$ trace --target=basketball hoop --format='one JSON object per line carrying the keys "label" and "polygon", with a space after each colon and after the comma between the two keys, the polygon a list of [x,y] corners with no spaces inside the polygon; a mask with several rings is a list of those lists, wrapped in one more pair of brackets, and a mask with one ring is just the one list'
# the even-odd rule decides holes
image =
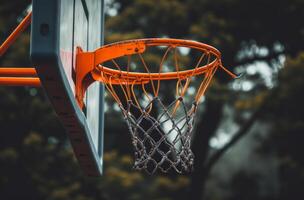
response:
{"label": "basketball hoop", "polygon": [[[135,154],[135,161],[134,168],[143,169],[152,174],[159,170],[166,173],[172,169],[179,173],[190,172],[193,167],[194,158],[191,148],[191,141],[194,122],[198,106],[217,69],[221,68],[232,77],[237,77],[222,65],[220,52],[215,48],[206,44],[193,41],[161,38],[141,39],[125,41],[106,45],[92,52],[83,52],[79,46],[74,57],[74,45],[79,44],[86,46],[96,47],[99,43],[102,35],[100,27],[92,28],[94,34],[83,35],[86,39],[79,43],[77,38],[64,34],[63,27],[72,25],[73,33],[77,33],[80,29],[87,33],[91,28],[82,26],[83,23],[74,24],[75,19],[92,24],[101,24],[102,14],[89,9],[88,13],[95,13],[93,18],[87,19],[77,15],[62,21],[58,18],[63,15],[49,8],[70,13],[80,13],[78,9],[102,7],[102,4],[85,3],[77,7],[52,1],[43,2],[34,0],[33,7],[33,23],[31,39],[31,57],[38,65],[34,68],[0,68],[0,85],[27,86],[43,86],[51,100],[59,116],[69,133],[76,155],[87,174],[92,175],[101,175],[102,145],[96,145],[92,141],[91,135],[103,137],[99,130],[101,122],[94,123],[102,118],[96,106],[89,103],[93,101],[98,102],[100,98],[100,87],[95,87],[89,89],[88,101],[85,109],[84,99],[85,93],[90,85],[95,81],[99,81],[103,83],[120,108],[130,131]],[[0,56],[4,54],[9,47],[26,27],[31,23],[32,13],[29,13],[0,47]],[[85,112],[81,112],[79,108],[90,111],[90,115]],[[74,69],[74,58],[76,62],[76,69]],[[88,129],[93,126],[94,132]],[[50,26],[53,31],[48,31]],[[64,54],[68,55],[66,60]],[[73,48],[68,44],[73,44]]]}
{"label": "basketball hoop", "polygon": [[[190,147],[195,115],[199,104],[217,69],[221,68],[232,77],[237,78],[234,74],[223,67],[220,52],[214,47],[194,41],[173,39],[153,38],[124,41],[104,46],[94,52],[82,52],[80,48],[77,57],[76,91],[79,104],[82,108],[84,92],[93,81],[99,81],[105,84],[108,91],[117,103],[128,125],[135,151],[135,169],[145,169],[148,173],[155,173],[158,169],[164,173],[174,168],[178,173],[189,172],[193,169],[194,157]],[[149,60],[155,64],[149,64],[146,60]],[[156,66],[155,59],[159,62]],[[187,60],[187,56],[192,58]]]}

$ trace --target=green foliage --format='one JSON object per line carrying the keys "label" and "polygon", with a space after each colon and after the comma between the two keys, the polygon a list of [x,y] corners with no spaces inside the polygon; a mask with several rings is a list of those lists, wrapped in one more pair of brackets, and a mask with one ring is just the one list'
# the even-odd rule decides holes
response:
{"label": "green foliage", "polygon": [[114,199],[141,199],[145,198],[152,199],[170,199],[170,196],[175,195],[174,193],[179,190],[183,190],[189,183],[189,178],[182,176],[177,177],[172,179],[165,175],[161,175],[154,177],[149,176],[143,173],[132,169],[133,162],[133,158],[128,155],[119,155],[116,151],[107,152],[104,156],[104,160],[107,164],[105,170],[103,180],[100,184],[100,186],[106,193],[105,195]]}
{"label": "green foliage", "polygon": [[285,63],[285,66],[279,75],[279,82],[278,86],[275,90],[273,101],[268,105],[266,117],[273,126],[271,133],[271,136],[264,145],[263,149],[268,151],[275,152],[278,158],[280,175],[279,177],[282,189],[280,191],[281,199],[292,198],[296,198],[303,194],[302,189],[304,182],[304,160],[302,154],[304,150],[302,142],[304,138],[304,117],[303,119],[304,108],[303,104],[304,100],[303,89],[304,91],[304,52],[300,52],[297,57],[288,57]]}
{"label": "green foliage", "polygon": [[[278,78],[278,85],[275,89],[275,95],[265,111],[269,124],[273,125],[270,138],[264,146],[268,150],[276,152],[280,163],[280,179],[282,199],[298,199],[297,195],[303,194],[301,189],[304,184],[304,162],[302,157],[304,124],[303,119],[304,53],[299,53],[304,47],[303,24],[298,20],[304,18],[303,0],[276,1],[220,0],[199,1],[195,0],[122,0],[112,2],[111,6],[117,9],[119,15],[107,16],[105,38],[107,43],[128,39],[150,37],[167,37],[187,39],[193,39],[213,45],[222,51],[224,64],[230,68],[248,64],[260,60],[270,63],[281,54],[289,56]],[[175,199],[187,199],[195,192],[202,193],[204,180],[202,165],[198,165],[192,177],[186,176],[164,175],[150,176],[131,169],[133,158],[129,155],[131,143],[125,126],[120,123],[119,116],[110,103],[106,127],[106,151],[104,157],[105,168],[103,178],[88,178],[83,175],[75,159],[64,130],[57,118],[42,89],[0,87],[0,199],[48,199],[52,200],[71,199],[81,200],[86,199],[156,199],[160,200]],[[208,142],[219,126],[219,122],[222,115],[222,105],[236,95],[237,101],[232,103],[236,111],[246,111],[251,112],[262,104],[269,91],[265,90],[265,86],[246,93],[231,91],[226,83],[228,79],[219,72],[214,80],[206,97],[208,105],[201,113],[207,110],[208,116],[201,116],[197,121],[198,128],[195,135],[196,163],[203,163],[207,160],[209,148]],[[27,6],[29,1],[7,1],[0,4],[0,41],[2,42],[17,24],[16,20]],[[28,58],[30,38],[28,29],[14,44],[0,61],[0,66],[31,66]],[[254,192],[258,190],[252,174],[238,174],[233,181],[231,199],[246,199],[246,193]],[[157,63],[160,57],[147,56],[149,63]],[[269,52],[263,56],[258,50],[262,46]],[[258,79],[254,79],[254,84],[260,84]],[[223,199],[222,194],[218,194],[219,199]],[[260,197],[253,195],[255,200]],[[166,95],[168,91],[162,91]]]}
{"label": "green foliage", "polygon": [[8,188],[8,191],[0,191],[12,199],[20,197],[34,197],[40,199],[50,199],[54,200],[69,199],[142,199],[149,197],[149,199],[170,199],[170,195],[174,195],[177,190],[181,190],[189,184],[189,178],[182,176],[172,179],[166,176],[150,177],[140,172],[132,170],[132,158],[127,155],[120,155],[114,151],[105,153],[104,160],[108,166],[105,169],[103,177],[99,178],[88,178],[83,175],[73,155],[70,146],[62,147],[57,143],[47,141],[40,135],[36,133],[30,133],[24,140],[20,151],[10,148],[6,148],[0,151],[0,163],[6,167],[1,171],[0,182],[5,190],[7,186],[16,184],[21,177],[15,177],[8,172],[16,173],[18,171],[24,173],[26,178],[30,185],[26,186],[22,193],[17,194],[11,193],[13,188]]}

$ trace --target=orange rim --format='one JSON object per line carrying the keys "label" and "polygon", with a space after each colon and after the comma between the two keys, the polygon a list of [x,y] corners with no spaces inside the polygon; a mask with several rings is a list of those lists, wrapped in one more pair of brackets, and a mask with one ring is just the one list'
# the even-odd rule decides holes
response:
{"label": "orange rim", "polygon": [[[151,80],[160,80],[181,79],[185,79],[191,76],[196,76],[205,73],[209,69],[219,65],[222,69],[223,67],[221,63],[221,53],[215,48],[207,44],[201,43],[194,41],[177,39],[159,38],[148,38],[150,39],[145,39],[129,40],[110,44],[106,45],[95,51],[95,63],[97,67],[91,72],[94,79],[105,83],[110,83],[109,77],[115,77],[115,81],[111,81],[111,84],[138,84],[147,83]],[[113,48],[113,52],[116,47],[131,46],[135,48],[140,45],[144,45],[145,47],[158,46],[166,46],[169,48],[182,47],[186,47],[199,50],[206,54],[210,54],[216,58],[206,65],[197,67],[195,68],[181,71],[171,72],[145,73],[135,72],[131,72],[126,69],[114,69],[101,65],[105,62],[122,56],[120,55],[116,57],[114,56],[106,58],[99,56],[99,52],[102,53],[105,49],[110,52]],[[143,52],[136,52],[136,49],[132,54],[139,54]],[[230,75],[235,76],[232,72]]]}
{"label": "orange rim", "polygon": [[[132,99],[139,104],[135,96],[134,85],[141,85],[143,92],[148,96],[144,85],[150,84],[152,89],[153,96],[158,96],[161,80],[177,80],[176,91],[176,95],[184,96],[189,86],[191,81],[190,77],[206,74],[198,89],[195,101],[198,102],[205,92],[216,70],[220,68],[227,72],[232,78],[238,77],[222,66],[221,53],[215,48],[206,44],[194,41],[177,39],[161,38],[149,38],[147,39],[140,39],[123,41],[106,45],[92,52],[83,52],[80,47],[77,48],[76,67],[76,97],[81,108],[82,107],[84,94],[89,85],[96,81],[104,83],[108,90],[119,104],[121,98],[116,94],[114,85],[119,85],[128,101]],[[189,69],[179,69],[177,47],[184,47],[197,50],[201,55],[197,63]],[[157,72],[151,74],[151,70],[142,55],[148,47],[154,47],[152,46],[166,47]],[[145,72],[135,72],[130,70],[130,60],[132,55],[137,55]],[[164,72],[163,65],[168,58],[168,54],[173,50],[173,60],[176,71],[170,72]],[[123,57],[129,58],[126,66],[121,66],[114,60]],[[109,61],[115,64],[110,68],[106,66]],[[185,85],[180,81],[185,80]]]}

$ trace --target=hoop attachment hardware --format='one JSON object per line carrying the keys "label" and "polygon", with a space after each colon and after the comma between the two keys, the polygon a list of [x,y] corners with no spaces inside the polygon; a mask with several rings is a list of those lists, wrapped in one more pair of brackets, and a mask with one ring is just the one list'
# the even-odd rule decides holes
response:
{"label": "hoop attachment hardware", "polygon": [[[102,47],[98,49],[93,52],[84,52],[81,47],[77,47],[76,58],[76,98],[78,103],[81,108],[83,108],[84,104],[83,100],[85,92],[89,86],[89,85],[93,83],[97,77],[93,78],[92,74],[95,68],[105,61],[114,59],[120,57],[144,52],[146,48],[145,43],[140,41],[135,43],[122,43],[118,45],[109,45]],[[103,80],[98,80],[101,81]]]}

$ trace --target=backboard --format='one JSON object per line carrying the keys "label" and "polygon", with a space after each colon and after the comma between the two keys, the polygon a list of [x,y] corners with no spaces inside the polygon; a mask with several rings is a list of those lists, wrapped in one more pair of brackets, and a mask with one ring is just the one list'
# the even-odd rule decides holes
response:
{"label": "backboard", "polygon": [[33,9],[31,39],[31,58],[43,86],[60,119],[67,131],[76,156],[79,162],[81,167],[88,176],[96,176],[101,175],[102,171],[103,139],[103,101],[104,87],[97,81],[89,87],[86,93],[84,109],[80,109],[75,99],[75,74],[76,47],[79,46],[86,51],[91,51],[103,45],[103,36],[104,4],[102,0],[33,0]]}

